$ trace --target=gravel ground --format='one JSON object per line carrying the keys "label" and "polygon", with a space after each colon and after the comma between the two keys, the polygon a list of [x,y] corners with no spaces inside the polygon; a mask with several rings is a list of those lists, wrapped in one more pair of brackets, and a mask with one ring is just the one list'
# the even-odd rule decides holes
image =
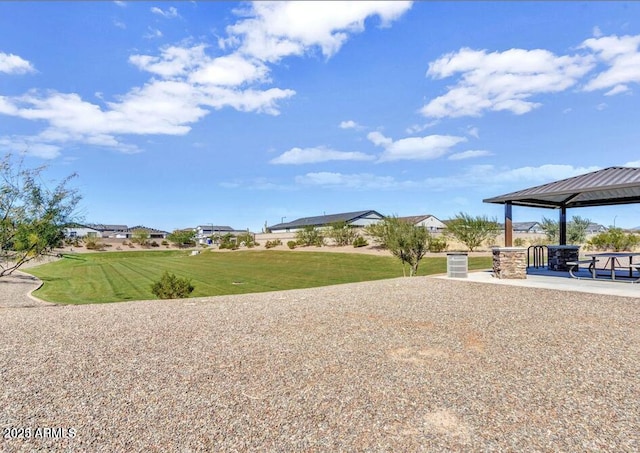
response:
{"label": "gravel ground", "polygon": [[184,451],[603,451],[640,451],[640,332],[640,299],[575,293],[418,277],[291,291],[170,301],[148,301],[80,306],[0,308],[0,374],[3,384],[0,390],[0,451]]}

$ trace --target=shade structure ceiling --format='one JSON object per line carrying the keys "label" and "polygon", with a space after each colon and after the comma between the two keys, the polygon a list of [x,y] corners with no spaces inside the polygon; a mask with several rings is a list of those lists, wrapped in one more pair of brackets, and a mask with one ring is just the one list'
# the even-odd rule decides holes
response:
{"label": "shade structure ceiling", "polygon": [[640,168],[628,167],[610,167],[598,171],[561,180],[554,182],[483,200],[487,203],[505,204],[509,203],[515,206],[523,206],[541,208],[568,208],[602,206],[636,203],[640,203]]}

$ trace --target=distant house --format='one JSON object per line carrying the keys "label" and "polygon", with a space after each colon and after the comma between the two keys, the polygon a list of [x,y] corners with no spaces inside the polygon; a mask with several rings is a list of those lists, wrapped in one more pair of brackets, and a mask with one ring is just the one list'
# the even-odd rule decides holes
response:
{"label": "distant house", "polygon": [[100,232],[99,237],[104,238],[120,238],[122,239],[127,238],[127,233],[128,229],[127,225],[98,224],[88,224],[86,225]]}
{"label": "distant house", "polygon": [[89,226],[77,223],[73,223],[68,225],[64,229],[64,233],[65,237],[72,238],[95,237],[101,237],[101,233],[100,231]]}
{"label": "distant house", "polygon": [[417,226],[425,227],[428,231],[433,232],[442,232],[446,228],[446,224],[434,216],[432,215],[420,215],[418,216],[399,217],[399,219],[407,222]]}
{"label": "distant house", "polygon": [[291,222],[279,223],[266,228],[273,233],[292,232],[298,231],[310,226],[319,228],[328,226],[338,222],[345,222],[349,225],[362,228],[378,222],[385,217],[372,209],[367,211],[360,211],[327,215],[312,217],[299,218]]}
{"label": "distant house", "polygon": [[211,225],[201,225],[197,226],[194,230],[196,234],[195,237],[198,242],[202,244],[211,242],[208,239],[213,236],[224,236],[230,234],[236,236],[243,233],[247,233],[247,230],[237,230],[229,226],[221,226],[215,225],[209,224]]}
{"label": "distant house", "polygon": [[126,238],[129,239],[133,238],[136,232],[147,232],[149,239],[165,239],[169,234],[169,232],[139,225],[127,229],[126,233]]}
{"label": "distant house", "polygon": [[532,234],[545,233],[541,226],[539,222],[532,221],[534,222],[512,222],[512,228],[514,233],[527,234]]}
{"label": "distant house", "polygon": [[586,231],[587,234],[595,234],[607,231],[606,227],[600,224],[594,223],[590,223],[587,228]]}

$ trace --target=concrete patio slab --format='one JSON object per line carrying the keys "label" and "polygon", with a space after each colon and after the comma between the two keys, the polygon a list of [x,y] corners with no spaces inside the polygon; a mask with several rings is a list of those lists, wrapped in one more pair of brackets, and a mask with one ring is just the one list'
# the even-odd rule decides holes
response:
{"label": "concrete patio slab", "polygon": [[568,272],[552,271],[541,268],[537,269],[528,268],[526,279],[501,279],[494,277],[493,271],[485,271],[469,272],[467,278],[452,278],[445,276],[436,277],[454,280],[462,280],[485,283],[536,288],[543,288],[556,290],[620,296],[640,298],[640,284],[634,283],[630,279],[622,280],[592,279],[587,270],[580,270],[577,274],[580,278],[571,278]]}

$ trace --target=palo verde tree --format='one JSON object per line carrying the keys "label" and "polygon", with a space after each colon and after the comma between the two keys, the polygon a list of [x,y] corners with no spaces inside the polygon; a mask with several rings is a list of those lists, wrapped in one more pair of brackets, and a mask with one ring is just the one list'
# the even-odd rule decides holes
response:
{"label": "palo verde tree", "polygon": [[168,241],[172,243],[176,246],[181,248],[186,247],[190,247],[195,246],[196,242],[195,238],[196,232],[190,229],[177,229],[170,233],[167,237]]}
{"label": "palo verde tree", "polygon": [[[591,220],[587,218],[583,218],[579,216],[573,216],[571,221],[567,222],[567,242],[570,244],[583,244],[586,240],[586,233]],[[551,243],[555,243],[559,242],[559,222],[543,217],[541,224],[541,226],[547,238]]]}
{"label": "palo verde tree", "polygon": [[323,235],[333,240],[335,245],[342,246],[351,245],[358,235],[353,226],[349,225],[346,221],[341,221],[332,223],[327,227],[326,227]]}
{"label": "palo verde tree", "polygon": [[390,216],[375,224],[369,225],[366,229],[367,233],[372,237],[374,241],[390,251],[394,256],[401,260],[403,268],[403,275],[406,276],[405,266],[409,265],[409,276],[413,276],[417,275],[418,267],[421,260],[428,250],[428,246],[430,235],[426,228],[414,225],[408,222],[401,220],[394,216]]}
{"label": "palo verde tree", "polygon": [[472,216],[466,213],[461,212],[448,222],[445,233],[451,236],[468,247],[471,252],[477,248],[484,242],[495,238],[499,233],[499,226],[496,219],[490,219],[486,216]]}
{"label": "palo verde tree", "polygon": [[65,226],[72,221],[76,207],[81,198],[76,189],[70,188],[70,181],[77,176],[73,173],[51,188],[45,183],[43,173],[46,167],[23,168],[23,160],[15,162],[8,153],[0,162],[0,277],[10,274],[24,264],[48,253],[63,240]]}

